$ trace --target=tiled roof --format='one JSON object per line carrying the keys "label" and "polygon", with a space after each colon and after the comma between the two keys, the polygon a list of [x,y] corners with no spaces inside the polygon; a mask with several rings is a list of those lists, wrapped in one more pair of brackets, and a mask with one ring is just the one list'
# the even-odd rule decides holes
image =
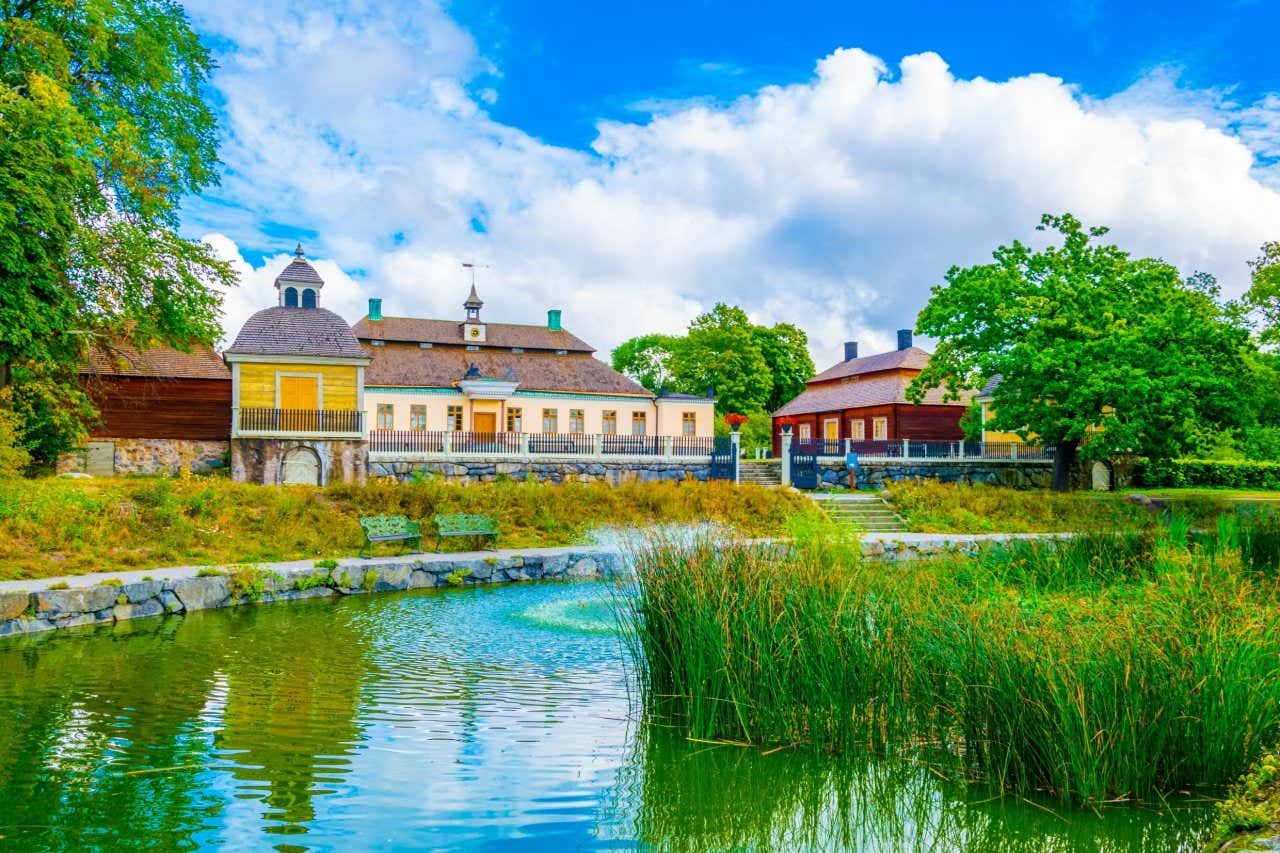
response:
{"label": "tiled roof", "polygon": [[230,371],[211,346],[195,346],[189,354],[164,346],[140,350],[130,345],[115,343],[95,345],[88,353],[88,363],[82,373],[100,376],[121,376],[155,378],[202,379],[230,380]]}
{"label": "tiled roof", "polygon": [[[904,393],[910,382],[910,377],[890,375],[845,382],[811,386],[794,399],[775,412],[773,416],[797,415],[894,404],[910,404]],[[959,400],[943,401],[944,389],[935,387],[926,393],[923,404],[965,406],[974,395],[972,391],[962,392]]]}
{"label": "tiled roof", "polygon": [[323,285],[323,280],[318,273],[305,259],[297,258],[288,265],[277,277],[277,281],[287,281]]}
{"label": "tiled roof", "polygon": [[992,395],[1000,383],[1002,378],[1000,374],[996,374],[990,378],[980,391],[978,396],[988,396]]}
{"label": "tiled roof", "polygon": [[355,334],[362,341],[375,340],[411,342],[424,342],[436,344],[475,345],[484,348],[521,348],[529,350],[566,350],[570,352],[593,353],[594,348],[567,331],[553,331],[544,326],[500,323],[485,323],[486,340],[482,342],[464,340],[461,321],[393,317],[386,317],[378,321],[370,321],[367,316],[354,325]]}
{"label": "tiled roof", "polygon": [[819,382],[881,371],[899,369],[923,370],[929,363],[930,353],[918,347],[910,347],[903,350],[897,350],[838,363],[814,377],[810,382]]}
{"label": "tiled roof", "polygon": [[696,395],[677,392],[664,392],[659,395],[659,399],[667,400],[686,401],[699,401],[714,402],[715,398],[704,395]]}
{"label": "tiled roof", "polygon": [[424,349],[415,344],[392,343],[381,346],[365,345],[365,351],[373,360],[364,372],[367,386],[432,387],[454,387],[474,363],[481,377],[502,379],[512,377],[519,382],[519,390],[621,394],[651,397],[647,389],[586,353],[572,353],[565,355],[543,352],[514,353],[490,348],[471,353],[462,347],[436,347]]}
{"label": "tiled roof", "polygon": [[277,306],[258,311],[247,320],[227,353],[257,355],[293,355],[344,358],[364,358],[365,354],[351,328],[339,315],[322,308],[294,308]]}

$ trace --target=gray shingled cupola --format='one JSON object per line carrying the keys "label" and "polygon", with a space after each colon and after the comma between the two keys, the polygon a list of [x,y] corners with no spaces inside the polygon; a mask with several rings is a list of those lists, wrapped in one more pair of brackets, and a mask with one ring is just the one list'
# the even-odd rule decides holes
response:
{"label": "gray shingled cupola", "polygon": [[291,308],[317,308],[319,291],[324,285],[322,278],[306,259],[300,242],[295,249],[295,259],[275,278],[275,286],[279,295],[279,306]]}
{"label": "gray shingled cupola", "polygon": [[466,311],[466,318],[468,323],[479,323],[479,313],[484,304],[477,294],[474,283],[473,283],[468,297],[464,304]]}

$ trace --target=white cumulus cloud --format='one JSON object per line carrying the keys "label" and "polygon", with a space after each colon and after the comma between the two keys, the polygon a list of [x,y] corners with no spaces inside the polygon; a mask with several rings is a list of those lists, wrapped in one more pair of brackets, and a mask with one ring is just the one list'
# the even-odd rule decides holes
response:
{"label": "white cumulus cloud", "polygon": [[[225,181],[215,195],[191,204],[186,221],[245,272],[245,286],[227,299],[227,326],[232,334],[249,311],[275,302],[270,283],[300,238],[328,283],[322,303],[355,320],[369,296],[381,296],[388,314],[459,317],[468,282],[460,261],[489,264],[477,276],[488,319],[540,323],[547,307],[565,308],[565,325],[605,351],[632,334],[677,330],[719,300],[744,306],[758,321],[788,321],[807,329],[819,367],[838,358],[841,340],[859,339],[864,353],[892,346],[894,329],[913,325],[916,314],[950,265],[982,262],[998,244],[1016,238],[1033,240],[1040,213],[1071,211],[1089,224],[1108,224],[1121,246],[1217,275],[1233,295],[1247,285],[1246,261],[1263,241],[1280,238],[1280,194],[1270,183],[1280,127],[1278,99],[1236,105],[1225,90],[1180,89],[1175,70],[1157,69],[1120,95],[1095,99],[1064,80],[1037,74],[1006,80],[958,79],[936,53],[907,56],[895,66],[856,48],[820,58],[809,81],[765,88],[727,105],[665,103],[662,112],[639,122],[601,122],[591,152],[551,146],[490,118],[498,70],[481,57],[469,36],[436,4],[355,3],[339,11],[317,11],[309,2],[192,2],[195,25],[216,39],[221,67],[214,81],[225,107]],[[244,263],[242,248],[268,254],[257,267]]]}

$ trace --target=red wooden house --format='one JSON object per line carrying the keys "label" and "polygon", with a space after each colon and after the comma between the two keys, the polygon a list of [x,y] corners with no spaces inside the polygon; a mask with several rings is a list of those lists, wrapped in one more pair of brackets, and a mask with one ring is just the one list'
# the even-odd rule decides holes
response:
{"label": "red wooden house", "polygon": [[908,401],[904,393],[912,381],[928,364],[930,353],[913,345],[911,330],[900,330],[898,334],[898,347],[895,351],[858,358],[856,341],[845,343],[845,360],[820,373],[808,382],[805,391],[774,413],[774,454],[779,454],[782,417],[794,421],[794,437],[799,443],[822,439],[829,443],[851,439],[855,441],[955,441],[964,438],[959,422],[973,394],[967,392],[957,401],[944,402],[942,388],[931,389],[919,406]]}
{"label": "red wooden house", "polygon": [[232,381],[230,371],[212,347],[195,347],[189,354],[165,347],[142,350],[126,345],[112,343],[93,347],[79,379],[98,411],[98,419],[88,425],[90,440],[83,454],[71,454],[58,465],[61,470],[86,470],[94,474],[175,472],[182,468],[201,470],[220,465],[230,443]]}

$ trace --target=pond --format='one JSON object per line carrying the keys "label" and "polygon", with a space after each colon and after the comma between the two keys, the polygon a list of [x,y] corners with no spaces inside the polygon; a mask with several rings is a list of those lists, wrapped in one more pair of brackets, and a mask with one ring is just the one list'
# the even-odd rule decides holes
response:
{"label": "pond", "polygon": [[0,644],[0,844],[38,850],[226,848],[234,850],[595,849],[1114,850],[1194,850],[1212,815],[1203,804],[1182,804],[1160,811],[1128,807],[1071,813],[952,784],[908,762],[874,762],[693,743],[633,717],[633,676],[613,618],[613,587],[598,581],[425,591],[233,609]]}

